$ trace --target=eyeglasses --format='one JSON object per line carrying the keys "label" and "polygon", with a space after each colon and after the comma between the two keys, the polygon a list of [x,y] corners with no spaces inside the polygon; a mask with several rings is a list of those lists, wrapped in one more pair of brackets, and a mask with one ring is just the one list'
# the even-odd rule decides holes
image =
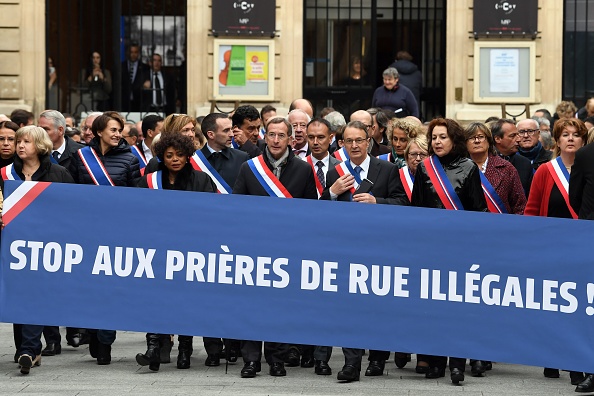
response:
{"label": "eyeglasses", "polygon": [[471,137],[467,139],[468,141],[483,142],[486,138],[486,136],[484,135],[478,135]]}
{"label": "eyeglasses", "polygon": [[83,125],[81,129],[84,132],[86,132],[92,129],[92,128],[86,125]]}
{"label": "eyeglasses", "polygon": [[356,143],[357,145],[361,145],[365,142],[367,142],[367,139],[362,138],[358,138],[356,139],[345,139],[344,142],[345,145],[353,145],[353,143]]}
{"label": "eyeglasses", "polygon": [[522,130],[518,130],[518,135],[521,136],[533,136],[537,131],[538,133],[539,129],[526,129]]}
{"label": "eyeglasses", "polygon": [[268,134],[267,132],[267,137],[272,140],[273,140],[276,138],[280,139],[278,140],[283,140],[287,138],[289,136],[286,134],[281,133],[279,134],[271,132],[269,132]]}
{"label": "eyeglasses", "polygon": [[409,159],[413,160],[419,158],[422,160],[428,157],[428,155],[424,153],[419,152],[417,153],[409,152],[408,155]]}

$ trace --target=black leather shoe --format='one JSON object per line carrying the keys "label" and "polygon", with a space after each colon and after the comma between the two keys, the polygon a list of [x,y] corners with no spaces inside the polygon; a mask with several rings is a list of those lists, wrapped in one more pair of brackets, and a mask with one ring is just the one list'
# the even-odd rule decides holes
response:
{"label": "black leather shoe", "polygon": [[419,374],[425,374],[430,371],[430,367],[425,365],[419,365],[417,364],[415,368],[415,372]]}
{"label": "black leather shoe", "polygon": [[89,336],[89,352],[92,358],[97,358],[97,351],[99,342],[97,337],[97,333],[90,333]]}
{"label": "black leather shoe", "polygon": [[471,362],[471,375],[474,377],[482,377],[485,371],[485,367],[482,361],[480,360],[476,360]]}
{"label": "black leather shoe", "polygon": [[301,359],[300,366],[303,368],[309,368],[314,367],[315,363],[315,358],[314,360],[313,356],[305,356],[305,355],[301,357]]}
{"label": "black leather shoe", "polygon": [[570,380],[572,385],[577,385],[584,381],[585,379],[584,374],[585,373],[581,372],[570,371]]}
{"label": "black leather shoe", "polygon": [[260,362],[248,362],[243,365],[245,366],[241,369],[241,378],[253,378],[257,375],[255,374],[261,371],[261,366]]}
{"label": "black leather shoe", "polygon": [[218,355],[208,355],[205,361],[205,366],[212,367],[220,366],[220,356]]}
{"label": "black leather shoe", "polygon": [[575,390],[575,392],[593,392],[594,390],[594,375],[590,374],[586,376],[586,377],[582,382],[578,384]]}
{"label": "black leather shoe", "polygon": [[111,345],[107,345],[99,342],[97,348],[97,364],[100,365],[109,365],[111,361]]}
{"label": "black leather shoe", "polygon": [[177,361],[177,368],[180,369],[189,369],[190,367],[190,358],[192,351],[183,350],[179,350]]}
{"label": "black leather shoe", "polygon": [[463,381],[464,381],[464,374],[460,369],[456,368],[455,368],[451,370],[451,375],[450,375],[452,383],[457,385],[458,384]]}
{"label": "black leather shoe", "polygon": [[560,376],[559,370],[558,369],[548,368],[544,368],[543,373],[544,377],[549,378],[559,378]]}
{"label": "black leather shoe", "polygon": [[293,347],[289,349],[285,362],[288,368],[289,367],[296,367],[300,365],[300,354],[298,349]]}
{"label": "black leather shoe", "polygon": [[365,376],[379,376],[383,375],[384,370],[385,366],[385,361],[370,361],[370,362],[365,372]]}
{"label": "black leather shoe", "polygon": [[43,356],[53,356],[61,354],[61,345],[57,343],[48,343],[44,349],[41,354]]}
{"label": "black leather shoe", "polygon": [[344,365],[341,371],[340,370],[336,378],[340,381],[352,382],[353,381],[359,381],[360,377],[360,370],[354,366],[352,365]]}
{"label": "black leather shoe", "polygon": [[270,365],[269,374],[272,376],[286,376],[286,371],[284,367],[284,363],[280,362],[275,362],[277,363],[273,363]]}
{"label": "black leather shoe", "polygon": [[493,366],[491,361],[484,361],[485,370],[488,371],[492,370],[492,368]]}
{"label": "black leather shoe", "polygon": [[397,367],[401,369],[405,367],[407,363],[411,361],[411,354],[399,352],[395,352],[394,359],[394,361]]}
{"label": "black leather shoe", "polygon": [[66,337],[67,345],[77,348],[80,346],[81,334],[79,333],[76,333],[72,334],[67,334]]}
{"label": "black leather shoe", "polygon": [[425,377],[428,379],[435,379],[446,376],[445,375],[445,368],[434,367],[430,367],[428,371],[426,372]]}
{"label": "black leather shoe", "polygon": [[166,364],[171,362],[171,352],[173,347],[173,343],[171,335],[167,334],[168,335],[162,335],[160,338],[161,343],[160,352],[160,363],[162,363]]}
{"label": "black leather shoe", "polygon": [[18,351],[16,351],[14,357],[14,363],[18,363],[19,356],[20,356]]}
{"label": "black leather shoe", "polygon": [[320,375],[331,375],[332,371],[330,367],[326,361],[319,360],[315,360],[315,374]]}
{"label": "black leather shoe", "polygon": [[225,357],[226,355],[226,360],[231,363],[233,363],[237,362],[239,355],[238,351],[234,349],[228,349],[228,352],[226,349],[224,352]]}

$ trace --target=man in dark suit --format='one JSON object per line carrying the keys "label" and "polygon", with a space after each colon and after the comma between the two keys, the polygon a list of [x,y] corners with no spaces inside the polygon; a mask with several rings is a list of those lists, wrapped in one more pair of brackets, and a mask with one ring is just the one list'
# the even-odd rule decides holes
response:
{"label": "man in dark suit", "polygon": [[532,166],[535,172],[539,166],[551,160],[552,156],[551,152],[545,149],[539,140],[540,134],[540,127],[538,122],[533,119],[526,119],[518,122],[516,126],[517,128],[519,138],[518,143],[518,153],[531,161]]}
{"label": "man in dark suit", "polygon": [[533,177],[534,171],[532,165],[528,159],[518,154],[518,143],[520,139],[515,123],[511,120],[507,119],[499,119],[490,125],[494,141],[495,147],[500,156],[512,163],[518,172],[526,197],[528,197]]}
{"label": "man in dark suit", "polygon": [[594,144],[589,144],[577,151],[573,165],[571,168],[569,187],[569,193],[570,203],[580,219],[594,220]]}
{"label": "man in dark suit", "polygon": [[146,111],[163,112],[167,115],[175,113],[176,99],[176,83],[173,75],[166,73],[162,70],[162,58],[160,54],[154,53],[151,58],[150,70],[144,82],[145,94],[144,106]]}
{"label": "man in dark suit", "polygon": [[[320,199],[329,200],[350,201],[376,204],[408,205],[409,203],[399,177],[398,168],[392,163],[378,159],[369,155],[367,151],[370,139],[367,126],[359,121],[350,121],[343,132],[343,139],[349,158],[347,162],[328,171],[326,187]],[[363,352],[361,349],[343,348],[345,359],[345,364],[337,376],[338,380],[349,382],[359,380]],[[390,352],[370,350],[369,359],[370,363],[366,371],[365,376],[375,376],[383,374],[385,362],[389,357]],[[359,184],[353,174],[349,173],[347,165],[357,174],[361,181],[367,180],[373,184],[368,192],[364,192],[352,194],[352,189],[357,190]],[[343,175],[339,174],[338,168],[348,170]]]}
{"label": "man in dark suit", "polygon": [[238,145],[238,149],[247,153],[252,158],[259,156],[264,150],[265,144],[263,140],[258,139],[259,132],[261,124],[260,114],[254,106],[250,105],[242,105],[236,109],[232,116],[232,123],[235,143]]}
{"label": "man in dark suit", "polygon": [[142,94],[143,90],[143,84],[149,74],[149,67],[140,60],[140,47],[136,42],[129,45],[128,54],[128,59],[122,63],[121,82],[121,103],[122,111],[129,112],[137,112],[141,111]]}
{"label": "man in dark suit", "polygon": [[[363,123],[367,128],[367,132],[370,137],[373,137],[376,133],[376,129],[380,127],[374,122],[373,117],[368,111],[362,110],[358,110],[351,114],[350,121],[359,121]],[[368,152],[371,156],[376,157],[383,154],[387,154],[391,152],[390,148],[384,145],[378,143],[372,138],[369,142],[368,148]]]}

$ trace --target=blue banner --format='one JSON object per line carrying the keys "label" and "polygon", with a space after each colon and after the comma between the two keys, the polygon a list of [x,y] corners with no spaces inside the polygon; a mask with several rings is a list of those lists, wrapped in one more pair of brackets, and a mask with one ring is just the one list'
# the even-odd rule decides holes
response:
{"label": "blue banner", "polygon": [[590,244],[594,223],[585,221],[350,203],[111,187],[7,181],[1,251],[0,321],[9,322],[196,335],[436,354],[593,372],[594,258]]}

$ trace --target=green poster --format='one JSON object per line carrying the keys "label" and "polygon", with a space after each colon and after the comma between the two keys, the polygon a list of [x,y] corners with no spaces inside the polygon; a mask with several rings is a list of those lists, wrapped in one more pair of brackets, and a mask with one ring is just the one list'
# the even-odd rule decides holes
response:
{"label": "green poster", "polygon": [[246,63],[245,46],[241,45],[233,45],[231,51],[230,64],[227,82],[227,86],[246,86]]}

